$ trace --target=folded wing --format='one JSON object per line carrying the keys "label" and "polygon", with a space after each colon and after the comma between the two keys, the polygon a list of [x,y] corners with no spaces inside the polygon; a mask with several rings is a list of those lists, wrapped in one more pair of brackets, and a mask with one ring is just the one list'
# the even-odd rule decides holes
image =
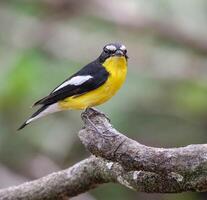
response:
{"label": "folded wing", "polygon": [[90,91],[95,89],[99,87],[106,82],[107,79],[109,75],[105,68],[100,65],[99,63],[93,62],[86,66],[81,70],[72,76],[57,87],[47,96],[41,99],[34,104],[34,106],[37,105],[50,105],[59,101],[63,100],[68,97],[75,96],[79,96]]}

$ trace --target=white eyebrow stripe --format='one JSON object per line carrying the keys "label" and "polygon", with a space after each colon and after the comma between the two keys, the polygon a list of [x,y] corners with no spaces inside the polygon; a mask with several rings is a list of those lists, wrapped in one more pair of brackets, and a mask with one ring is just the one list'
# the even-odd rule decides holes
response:
{"label": "white eyebrow stripe", "polygon": [[126,47],[123,45],[121,45],[120,49],[122,50],[126,50]]}
{"label": "white eyebrow stripe", "polygon": [[117,48],[113,45],[107,45],[106,48],[111,51],[115,51]]}
{"label": "white eyebrow stripe", "polygon": [[92,78],[94,78],[90,75],[87,75],[83,76],[76,76],[72,78],[71,79],[66,81],[58,87],[52,92],[54,92],[68,85],[73,85],[77,86],[82,84],[88,80]]}

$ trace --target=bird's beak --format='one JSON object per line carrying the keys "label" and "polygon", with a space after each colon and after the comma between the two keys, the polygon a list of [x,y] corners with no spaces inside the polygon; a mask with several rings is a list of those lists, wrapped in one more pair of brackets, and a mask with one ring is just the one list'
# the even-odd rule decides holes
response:
{"label": "bird's beak", "polygon": [[119,50],[116,50],[115,54],[113,55],[118,56],[124,56],[124,55],[123,51]]}

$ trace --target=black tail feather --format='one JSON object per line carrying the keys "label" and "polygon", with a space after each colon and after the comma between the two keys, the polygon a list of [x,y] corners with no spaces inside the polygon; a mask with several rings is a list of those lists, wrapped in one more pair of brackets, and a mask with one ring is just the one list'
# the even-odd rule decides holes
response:
{"label": "black tail feather", "polygon": [[18,131],[24,128],[27,124],[26,122],[28,121],[26,121],[16,130]]}
{"label": "black tail feather", "polygon": [[44,105],[44,100],[48,98],[48,96],[45,97],[35,102],[32,107],[34,107],[38,105]]}
{"label": "black tail feather", "polygon": [[45,105],[43,106],[36,111],[31,117],[27,120],[17,129],[18,131],[22,129],[31,122],[27,123],[29,122],[27,121],[35,117],[43,111],[49,106],[47,105]]}

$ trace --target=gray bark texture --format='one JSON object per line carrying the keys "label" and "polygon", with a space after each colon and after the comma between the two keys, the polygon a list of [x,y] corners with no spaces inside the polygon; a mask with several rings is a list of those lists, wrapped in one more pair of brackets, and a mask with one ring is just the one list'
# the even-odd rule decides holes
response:
{"label": "gray bark texture", "polygon": [[72,197],[96,187],[100,184],[112,182],[118,183],[136,191],[146,192],[167,193],[176,193],[190,191],[202,192],[207,191],[207,144],[191,145],[185,147],[164,149],[160,148],[148,147],[133,140],[120,133],[112,127],[107,117],[103,114],[94,109],[87,109],[82,115],[85,126],[79,133],[79,138],[85,146],[93,155],[87,159],[84,160],[65,170],[53,173],[40,179],[25,183],[21,185],[0,190],[0,200],[45,200],[66,199],[66,197]]}

